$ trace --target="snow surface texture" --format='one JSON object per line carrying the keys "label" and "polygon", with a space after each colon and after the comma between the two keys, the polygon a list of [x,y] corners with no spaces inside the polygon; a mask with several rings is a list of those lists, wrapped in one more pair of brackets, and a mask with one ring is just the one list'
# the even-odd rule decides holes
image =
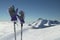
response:
{"label": "snow surface texture", "polygon": [[[60,40],[60,25],[52,26],[50,27],[50,24],[48,24],[50,22],[46,23],[46,20],[44,22],[42,20],[39,20],[40,21],[35,22],[30,26],[27,24],[25,23],[23,27],[23,40]],[[12,22],[0,22],[0,34],[1,36],[0,36],[0,40],[14,40],[14,30],[13,29],[14,29],[13,24]],[[20,23],[17,23],[18,25],[16,25],[17,34],[16,34],[17,35],[17,40],[20,40],[20,37],[21,37],[21,31],[20,28],[21,26],[20,26]],[[42,25],[44,23],[45,26],[49,26],[49,27],[43,28],[44,29],[40,28]],[[35,29],[31,27],[36,27],[36,28],[39,27],[40,29]],[[42,22],[43,22],[43,23]],[[41,25],[41,26],[40,25]]]}

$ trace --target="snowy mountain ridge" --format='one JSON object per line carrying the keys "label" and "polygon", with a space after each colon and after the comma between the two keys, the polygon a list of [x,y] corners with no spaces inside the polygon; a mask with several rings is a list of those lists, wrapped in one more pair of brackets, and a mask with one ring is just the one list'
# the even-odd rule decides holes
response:
{"label": "snowy mountain ridge", "polygon": [[54,20],[50,20],[39,18],[39,19],[35,21],[31,24],[29,24],[29,26],[33,26],[35,29],[37,27],[38,28],[51,26],[60,24],[60,22],[56,20],[52,21]]}

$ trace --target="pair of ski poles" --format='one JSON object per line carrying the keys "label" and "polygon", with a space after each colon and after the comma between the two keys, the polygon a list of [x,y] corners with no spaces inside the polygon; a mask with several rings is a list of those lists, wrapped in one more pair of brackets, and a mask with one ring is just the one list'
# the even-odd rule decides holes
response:
{"label": "pair of ski poles", "polygon": [[[14,34],[15,40],[17,40],[16,32],[16,28],[15,27],[16,22],[14,22]],[[22,40],[22,30],[23,24],[21,22],[21,40]]]}

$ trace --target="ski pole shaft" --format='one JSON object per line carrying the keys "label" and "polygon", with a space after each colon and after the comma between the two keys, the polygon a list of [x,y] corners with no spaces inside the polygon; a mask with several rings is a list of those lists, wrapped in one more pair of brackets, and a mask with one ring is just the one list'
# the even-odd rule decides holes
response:
{"label": "ski pole shaft", "polygon": [[22,32],[23,24],[21,24],[21,40],[22,40]]}
{"label": "ski pole shaft", "polygon": [[14,34],[15,40],[16,40],[16,33],[15,22],[14,23]]}

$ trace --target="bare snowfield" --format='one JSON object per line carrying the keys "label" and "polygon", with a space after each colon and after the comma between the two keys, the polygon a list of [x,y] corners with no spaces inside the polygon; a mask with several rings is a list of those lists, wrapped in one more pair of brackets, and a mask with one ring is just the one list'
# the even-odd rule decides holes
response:
{"label": "bare snowfield", "polygon": [[[50,27],[37,29],[33,29],[32,26],[27,26],[29,25],[25,23],[23,27],[23,40],[60,40],[60,25],[58,25]],[[11,22],[0,22],[0,33],[1,37],[0,35],[0,40],[14,40],[14,32],[13,28],[14,30],[13,23]],[[16,25],[17,35],[16,33],[17,37],[17,40],[20,40],[21,34],[21,32],[20,27],[21,27],[19,23],[16,23],[19,25]],[[39,23],[38,22],[38,24],[39,24]],[[36,26],[36,25],[35,24],[35,26]]]}

